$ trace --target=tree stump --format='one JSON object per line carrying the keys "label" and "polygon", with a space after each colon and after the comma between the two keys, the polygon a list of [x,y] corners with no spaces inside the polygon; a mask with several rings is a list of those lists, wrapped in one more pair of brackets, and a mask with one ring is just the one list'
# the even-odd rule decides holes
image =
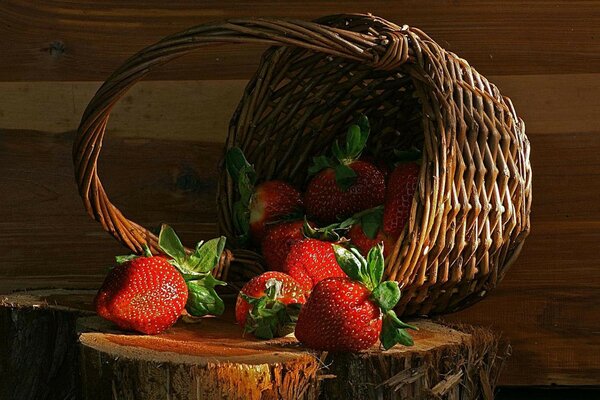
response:
{"label": "tree stump", "polygon": [[36,290],[0,296],[0,400],[51,400],[55,399],[74,400],[80,398],[80,390],[76,321],[80,316],[93,315],[91,303],[94,291],[84,290]]}
{"label": "tree stump", "polygon": [[[217,318],[203,318],[192,323],[182,320],[163,334],[152,336],[140,335],[119,331],[111,324],[95,316],[90,316],[89,305],[94,292],[74,291],[60,291],[53,294],[37,292],[7,296],[2,303],[2,323],[0,340],[10,343],[0,351],[0,398],[5,399],[100,399],[270,399],[479,399],[492,399],[497,378],[507,351],[507,345],[499,341],[498,336],[485,329],[461,326],[451,327],[428,320],[411,321],[421,329],[414,333],[415,347],[398,346],[386,352],[376,348],[357,354],[314,353],[304,348],[292,336],[266,341],[245,337],[230,315]],[[75,344],[79,332],[79,355]]]}

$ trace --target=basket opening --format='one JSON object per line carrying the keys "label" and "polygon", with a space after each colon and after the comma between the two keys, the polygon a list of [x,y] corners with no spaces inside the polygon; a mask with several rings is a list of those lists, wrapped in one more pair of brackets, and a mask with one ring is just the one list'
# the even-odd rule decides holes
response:
{"label": "basket opening", "polygon": [[255,77],[249,84],[245,95],[232,121],[237,144],[242,146],[248,158],[254,165],[261,180],[278,178],[290,181],[302,188],[306,182],[307,171],[314,156],[327,153],[335,139],[345,136],[347,127],[362,113],[368,117],[371,124],[371,134],[367,147],[367,154],[381,159],[393,161],[395,149],[423,148],[422,107],[415,93],[415,86],[411,77],[401,71],[394,72],[374,70],[366,65],[299,49],[273,48],[266,53],[260,68]]}

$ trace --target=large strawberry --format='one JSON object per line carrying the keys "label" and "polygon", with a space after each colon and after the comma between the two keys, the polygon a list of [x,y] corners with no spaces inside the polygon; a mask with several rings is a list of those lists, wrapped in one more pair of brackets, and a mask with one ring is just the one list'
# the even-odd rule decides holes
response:
{"label": "large strawberry", "polygon": [[385,233],[394,236],[399,236],[409,219],[414,195],[417,187],[420,168],[419,163],[413,160],[420,157],[420,153],[413,151],[409,151],[404,153],[405,160],[399,163],[392,172],[388,179],[387,188],[385,197],[383,227]]}
{"label": "large strawberry", "polygon": [[253,166],[249,164],[240,148],[234,146],[226,153],[226,167],[229,174],[237,186],[240,198],[234,205],[234,224],[240,244],[246,244],[249,235],[255,245],[259,245],[264,237],[267,229],[267,224],[282,220],[299,214],[303,207],[302,198],[300,192],[288,183],[278,180],[267,181],[256,185],[256,174]]}
{"label": "large strawberry", "polygon": [[400,298],[400,291],[397,282],[388,281],[382,282],[384,263],[383,253],[380,246],[373,248],[365,259],[356,250],[348,250],[340,246],[334,245],[337,259],[348,276],[344,278],[331,278],[321,281],[314,287],[310,297],[300,311],[295,332],[297,339],[306,346],[317,350],[330,351],[346,351],[355,352],[369,348],[375,344],[378,339],[386,350],[398,343],[405,345],[413,345],[412,337],[406,332],[406,328],[416,328],[400,321],[392,309]]}
{"label": "large strawberry", "polygon": [[338,264],[336,258],[331,242],[323,241],[317,239],[307,238],[296,243],[292,246],[285,262],[283,270],[296,280],[303,288],[309,290],[321,280],[332,277],[343,277],[345,274]]}
{"label": "large strawberry", "polygon": [[334,157],[330,159],[324,156],[314,157],[314,165],[309,169],[309,173],[315,174],[308,184],[304,198],[307,214],[311,218],[321,222],[329,223],[344,219],[360,211],[377,206],[383,203],[385,192],[385,177],[372,163],[358,160],[368,139],[370,130],[368,121],[365,116],[361,116],[357,124],[349,127],[344,147],[335,142],[332,149]]}
{"label": "large strawberry", "polygon": [[268,269],[276,271],[282,271],[284,266],[285,260],[293,244],[305,238],[303,231],[304,221],[300,220],[296,220],[273,225],[269,227],[265,236],[261,243],[262,253]]}
{"label": "large strawberry", "polygon": [[117,266],[110,271],[94,301],[96,312],[102,317],[113,322],[122,329],[136,331],[148,334],[155,334],[166,330],[176,322],[184,309],[187,301],[188,295],[187,285],[178,270],[163,257],[150,255],[133,258]]}
{"label": "large strawberry", "polygon": [[384,256],[387,257],[395,244],[396,237],[387,234],[382,230],[383,211],[383,206],[379,206],[356,214],[344,223],[351,226],[345,236],[349,239],[351,243],[359,249],[362,254],[366,256],[370,250],[378,244],[383,243]]}
{"label": "large strawberry", "polygon": [[265,339],[282,336],[292,332],[301,305],[306,302],[307,292],[292,278],[288,275],[277,271],[269,271],[253,278],[242,287],[237,299],[235,312],[237,323],[243,327],[245,332],[251,332],[257,337]]}
{"label": "large strawberry", "polygon": [[118,265],[110,271],[94,300],[96,310],[99,315],[111,321],[121,328],[149,334],[154,334],[165,330],[175,323],[185,308],[189,314],[196,316],[211,314],[220,315],[224,309],[223,301],[215,291],[214,286],[226,284],[216,279],[209,273],[217,264],[225,244],[224,236],[204,243],[199,243],[195,251],[188,255],[175,233],[170,227],[163,225],[159,238],[159,245],[162,251],[173,259],[160,255],[153,256],[147,248],[145,256],[117,256]]}

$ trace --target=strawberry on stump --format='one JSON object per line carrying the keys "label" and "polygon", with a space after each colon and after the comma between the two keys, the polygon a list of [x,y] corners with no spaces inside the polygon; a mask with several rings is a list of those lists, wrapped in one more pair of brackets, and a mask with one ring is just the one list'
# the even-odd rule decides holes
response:
{"label": "strawberry on stump", "polygon": [[356,124],[349,127],[345,142],[342,147],[336,140],[332,149],[334,157],[330,158],[323,156],[315,157],[313,166],[309,169],[309,174],[315,174],[308,184],[304,198],[307,214],[311,218],[319,222],[330,223],[346,218],[357,212],[382,204],[384,199],[385,191],[385,177],[372,163],[358,160],[366,144],[370,131],[368,120],[365,116],[361,116]]}
{"label": "strawberry on stump", "polygon": [[254,334],[257,338],[269,339],[286,335],[292,332],[300,309],[300,305],[305,303],[307,292],[290,276],[281,272],[269,271],[253,278],[241,289],[237,299],[235,312],[237,323],[244,328],[244,331]]}
{"label": "strawberry on stump", "polygon": [[238,190],[240,198],[234,205],[233,214],[234,227],[238,235],[237,239],[240,245],[245,245],[250,238],[255,245],[259,245],[263,239],[269,224],[296,216],[299,216],[303,208],[302,198],[300,192],[288,183],[278,180],[267,181],[257,185],[256,181],[257,177],[253,166],[248,162],[240,148],[232,147],[227,153],[225,158],[226,168]]}
{"label": "strawberry on stump", "polygon": [[405,329],[418,329],[401,321],[392,310],[400,298],[400,291],[397,282],[388,281],[382,282],[384,267],[383,249],[381,245],[374,247],[368,254],[366,259],[355,249],[348,250],[338,245],[333,245],[337,260],[348,276],[344,278],[329,278],[318,283],[314,288],[308,300],[301,310],[298,319],[295,332],[296,338],[307,347],[319,350],[341,352],[355,352],[369,348],[375,344],[378,338],[386,351],[398,343],[409,346],[413,344],[413,339]]}
{"label": "strawberry on stump", "polygon": [[175,232],[168,225],[162,225],[159,237],[159,247],[170,259],[162,255],[152,255],[147,247],[144,256],[131,255],[117,257],[118,265],[109,272],[94,301],[95,309],[100,316],[114,323],[122,329],[136,331],[148,334],[157,334],[167,329],[177,321],[184,309],[193,316],[220,315],[224,310],[224,303],[214,289],[216,285],[225,285],[225,283],[216,279],[211,275],[211,271],[218,263],[225,244],[225,236],[204,242],[200,242],[191,254],[187,254]]}

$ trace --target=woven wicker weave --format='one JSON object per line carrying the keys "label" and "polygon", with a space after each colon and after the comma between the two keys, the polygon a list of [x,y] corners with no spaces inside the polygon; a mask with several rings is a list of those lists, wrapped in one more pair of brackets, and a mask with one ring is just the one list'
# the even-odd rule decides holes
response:
{"label": "woven wicker weave", "polygon": [[[423,150],[423,162],[409,223],[387,260],[386,273],[388,279],[398,280],[404,291],[398,311],[405,314],[425,314],[455,311],[478,300],[495,287],[518,255],[528,233],[531,198],[531,172],[528,143],[523,121],[519,119],[510,101],[464,60],[442,48],[419,29],[396,25],[372,15],[337,15],[310,22],[296,20],[248,19],[201,25],[168,37],[136,54],[115,72],[98,91],[84,113],[73,150],[77,182],[87,210],[113,236],[134,251],[140,251],[144,242],[156,250],[156,237],[146,229],[128,219],[110,202],[98,176],[97,163],[107,122],[112,108],[128,89],[153,69],[187,53],[215,43],[260,43],[274,46],[265,53],[258,71],[247,87],[240,104],[232,119],[226,147],[240,146],[256,169],[260,179],[283,178],[300,185],[305,184],[308,165],[313,156],[323,153],[359,113],[367,114],[372,124],[370,146],[378,157],[390,157],[394,150],[417,146]],[[231,260],[242,262],[235,267],[237,279],[244,279],[260,271],[260,256],[249,250],[235,249],[224,255],[218,274],[225,277]],[[237,194],[222,167],[218,197],[220,229],[229,237],[234,237],[231,210]]]}

